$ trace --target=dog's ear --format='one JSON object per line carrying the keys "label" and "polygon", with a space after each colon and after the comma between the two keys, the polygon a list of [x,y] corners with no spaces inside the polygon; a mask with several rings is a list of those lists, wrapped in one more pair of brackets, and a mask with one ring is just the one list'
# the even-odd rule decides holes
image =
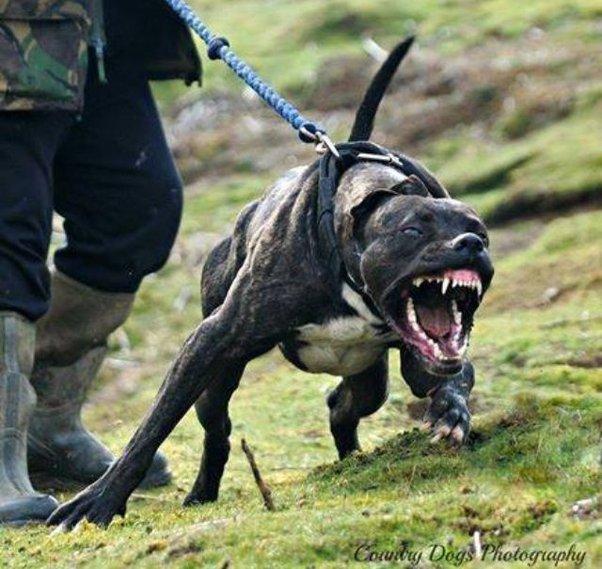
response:
{"label": "dog's ear", "polygon": [[398,158],[402,160],[405,168],[405,172],[411,176],[409,177],[415,176],[426,186],[430,197],[437,198],[449,198],[451,197],[449,193],[424,165],[410,157],[404,154],[398,153]]}
{"label": "dog's ear", "polygon": [[357,239],[361,239],[361,237],[365,223],[369,215],[389,199],[400,194],[396,189],[397,185],[385,190],[376,190],[364,197],[364,199],[350,210],[351,221],[350,234]]}
{"label": "dog's ear", "polygon": [[393,187],[389,190],[401,195],[425,197],[425,198],[431,196],[426,186],[418,176],[415,175],[411,175]]}

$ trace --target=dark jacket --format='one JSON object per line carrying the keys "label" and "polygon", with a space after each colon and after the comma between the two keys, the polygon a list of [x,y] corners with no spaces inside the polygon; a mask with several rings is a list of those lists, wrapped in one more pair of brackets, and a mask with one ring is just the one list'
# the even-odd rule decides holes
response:
{"label": "dark jacket", "polygon": [[83,91],[88,65],[109,66],[123,60],[130,64],[142,67],[150,80],[181,79],[189,84],[201,79],[201,63],[189,30],[162,0],[0,0],[0,110],[47,110],[52,109],[81,110],[83,103]]}

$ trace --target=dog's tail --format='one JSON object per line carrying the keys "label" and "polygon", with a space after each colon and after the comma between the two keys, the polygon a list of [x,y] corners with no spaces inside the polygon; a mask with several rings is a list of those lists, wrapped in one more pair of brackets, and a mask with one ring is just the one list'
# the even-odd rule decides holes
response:
{"label": "dog's tail", "polygon": [[377,73],[369,87],[358,110],[349,140],[350,142],[359,141],[365,141],[369,140],[373,130],[375,117],[381,102],[390,83],[398,68],[410,49],[414,41],[414,36],[410,36],[395,47]]}

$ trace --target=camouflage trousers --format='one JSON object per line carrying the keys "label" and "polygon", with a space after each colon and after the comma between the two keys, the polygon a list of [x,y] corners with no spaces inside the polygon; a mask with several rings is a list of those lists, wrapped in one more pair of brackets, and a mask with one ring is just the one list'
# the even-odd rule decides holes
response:
{"label": "camouflage trousers", "polygon": [[53,109],[82,109],[88,55],[87,48],[91,23],[89,11],[91,0],[0,0],[0,109],[8,110]]}

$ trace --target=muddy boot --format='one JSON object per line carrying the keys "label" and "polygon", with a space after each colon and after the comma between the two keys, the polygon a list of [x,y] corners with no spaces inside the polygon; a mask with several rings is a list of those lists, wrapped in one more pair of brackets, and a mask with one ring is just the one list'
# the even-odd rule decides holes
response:
{"label": "muddy boot", "polygon": [[[38,398],[38,403],[31,421],[28,439],[28,458],[30,470],[63,479],[84,483],[91,483],[103,475],[115,458],[112,453],[85,428],[81,419],[81,411],[91,385],[97,375],[107,351],[106,344],[108,336],[125,321],[130,312],[135,295],[97,291],[56,272],[52,281],[52,298],[50,312],[39,322],[35,364],[32,379]],[[146,488],[165,485],[172,481],[165,458],[158,453],[141,485]]]}
{"label": "muddy boot", "polygon": [[54,510],[58,504],[54,498],[35,492],[29,480],[26,453],[27,449],[26,445],[28,425],[36,403],[36,395],[27,377],[31,371],[35,344],[35,325],[15,313],[0,313],[0,524],[21,524],[33,521],[44,521]]}

